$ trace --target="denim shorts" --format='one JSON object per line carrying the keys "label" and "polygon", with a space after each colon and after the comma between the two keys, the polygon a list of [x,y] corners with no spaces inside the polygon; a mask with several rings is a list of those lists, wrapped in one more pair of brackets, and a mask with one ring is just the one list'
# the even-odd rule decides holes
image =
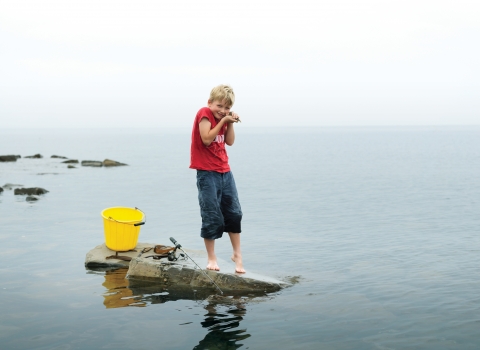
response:
{"label": "denim shorts", "polygon": [[198,196],[202,220],[201,237],[209,239],[214,239],[221,238],[224,232],[241,233],[241,226],[242,214],[234,179],[231,172],[221,173],[210,171],[197,170],[197,180]]}

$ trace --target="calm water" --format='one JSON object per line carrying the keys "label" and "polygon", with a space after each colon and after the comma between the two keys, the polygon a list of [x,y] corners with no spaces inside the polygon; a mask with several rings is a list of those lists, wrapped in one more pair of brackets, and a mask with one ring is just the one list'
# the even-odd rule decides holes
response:
{"label": "calm water", "polygon": [[[42,187],[51,191],[33,204],[7,190],[0,195],[0,341],[2,349],[400,349],[479,349],[480,341],[480,127],[252,129],[238,125],[236,146],[229,148],[230,162],[235,176],[244,214],[242,239],[246,269],[298,283],[278,293],[263,296],[220,299],[157,287],[143,288],[130,285],[124,278],[125,271],[91,271],[84,268],[85,253],[103,241],[102,209],[114,206],[137,206],[147,214],[147,224],[141,228],[140,241],[168,244],[170,235],[190,249],[204,249],[199,234],[200,221],[194,171],[188,169],[190,130],[51,130],[0,130],[0,154],[45,155],[43,159],[20,159],[15,163],[0,163],[0,184],[15,183],[30,187]],[[53,153],[81,160],[115,159],[131,166],[111,169],[79,167],[71,170],[50,157]],[[217,242],[218,256],[227,261],[231,250],[227,237]]]}

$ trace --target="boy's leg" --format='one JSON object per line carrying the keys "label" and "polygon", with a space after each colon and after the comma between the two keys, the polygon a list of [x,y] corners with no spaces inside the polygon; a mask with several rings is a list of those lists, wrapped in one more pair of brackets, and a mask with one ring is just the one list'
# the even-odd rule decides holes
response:
{"label": "boy's leg", "polygon": [[208,256],[207,269],[219,271],[219,267],[217,261],[214,248],[215,244],[215,239],[222,237],[224,227],[223,223],[224,219],[220,208],[221,192],[217,189],[221,188],[221,175],[215,172],[201,171],[197,171],[197,185],[199,193],[198,196],[202,220],[201,237],[204,238],[204,241]]}
{"label": "boy's leg", "polygon": [[229,234],[229,235],[233,250],[233,254],[231,258],[234,262],[236,266],[235,268],[235,272],[240,273],[246,273],[243,265],[240,240],[241,224],[242,216],[243,216],[238,198],[235,182],[231,172],[224,174],[224,184],[222,196],[222,212],[225,222],[225,229]]}
{"label": "boy's leg", "polygon": [[214,249],[215,244],[215,240],[213,239],[208,239],[204,238],[205,245],[207,252],[208,257],[208,261],[206,269],[220,271],[217,261]]}
{"label": "boy's leg", "polygon": [[246,272],[243,266],[240,241],[240,233],[235,233],[229,232],[229,235],[231,242],[233,250],[233,254],[231,258],[232,260],[235,264],[236,265],[235,272],[240,273],[244,273]]}

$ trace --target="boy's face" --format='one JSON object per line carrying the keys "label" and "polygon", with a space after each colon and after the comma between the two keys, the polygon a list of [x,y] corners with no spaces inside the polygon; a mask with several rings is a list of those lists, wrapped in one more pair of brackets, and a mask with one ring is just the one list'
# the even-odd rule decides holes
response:
{"label": "boy's face", "polygon": [[232,105],[228,105],[225,100],[223,101],[215,100],[213,101],[208,101],[208,106],[212,112],[215,118],[219,120],[229,114]]}

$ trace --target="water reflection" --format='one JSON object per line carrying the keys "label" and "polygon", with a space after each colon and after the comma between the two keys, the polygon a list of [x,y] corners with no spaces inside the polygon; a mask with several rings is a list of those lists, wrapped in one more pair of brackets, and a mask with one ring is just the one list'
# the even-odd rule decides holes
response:
{"label": "water reflection", "polygon": [[209,330],[208,334],[200,341],[198,345],[193,348],[195,350],[207,349],[214,350],[218,349],[227,350],[240,348],[244,344],[238,343],[240,341],[250,337],[250,334],[246,333],[246,329],[238,329],[242,320],[246,313],[246,309],[240,299],[237,299],[238,301],[232,305],[228,306],[220,304],[215,301],[209,301],[205,307],[207,311],[205,315],[205,320],[200,324]]}
{"label": "water reflection", "polygon": [[105,280],[102,284],[107,290],[103,295],[105,308],[134,307],[144,307],[150,304],[159,304],[182,299],[198,301],[203,304],[206,311],[201,326],[209,330],[207,335],[195,346],[193,350],[208,349],[223,349],[227,350],[240,348],[244,345],[238,342],[250,337],[246,329],[240,329],[240,323],[246,313],[246,302],[252,298],[265,296],[264,292],[260,294],[217,296],[211,289],[194,289],[186,287],[164,286],[157,283],[126,279],[127,267],[113,270],[107,269],[96,269],[97,272],[103,272]]}
{"label": "water reflection", "polygon": [[133,292],[129,287],[129,281],[125,278],[128,268],[121,268],[114,270],[109,270],[105,271],[105,280],[102,284],[107,290],[107,292],[103,294],[104,298],[104,304],[106,308],[114,308],[131,306],[142,307],[146,306],[145,302],[138,300],[141,298]]}

